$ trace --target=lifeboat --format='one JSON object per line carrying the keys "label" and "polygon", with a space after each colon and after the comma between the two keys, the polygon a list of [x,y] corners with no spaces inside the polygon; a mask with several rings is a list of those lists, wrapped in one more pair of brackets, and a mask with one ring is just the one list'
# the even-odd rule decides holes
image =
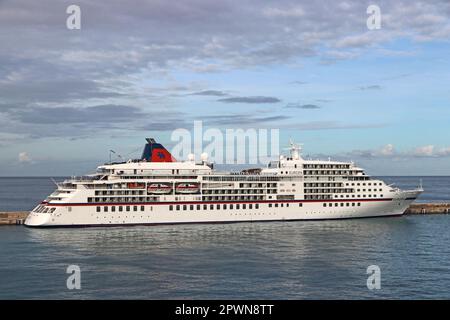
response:
{"label": "lifeboat", "polygon": [[168,194],[172,192],[172,188],[170,185],[166,184],[163,184],[155,183],[153,184],[149,184],[147,188],[147,193],[154,194]]}
{"label": "lifeboat", "polygon": [[181,183],[176,186],[176,192],[179,193],[187,194],[198,193],[200,189],[199,184],[197,183]]}
{"label": "lifeboat", "polygon": [[145,183],[132,182],[134,183],[128,183],[127,186],[129,189],[144,189],[145,187]]}

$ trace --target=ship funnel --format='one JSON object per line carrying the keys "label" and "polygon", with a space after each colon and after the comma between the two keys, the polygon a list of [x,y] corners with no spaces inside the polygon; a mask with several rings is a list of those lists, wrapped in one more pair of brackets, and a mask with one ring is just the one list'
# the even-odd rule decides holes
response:
{"label": "ship funnel", "polygon": [[168,152],[166,148],[159,143],[156,142],[155,139],[151,138],[146,138],[147,144],[145,145],[143,153],[141,157],[141,160],[149,162],[176,162],[177,160]]}

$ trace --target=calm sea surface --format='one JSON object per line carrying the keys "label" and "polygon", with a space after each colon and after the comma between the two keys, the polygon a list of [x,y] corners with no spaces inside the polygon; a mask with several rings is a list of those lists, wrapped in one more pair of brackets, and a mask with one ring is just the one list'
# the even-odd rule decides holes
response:
{"label": "calm sea surface", "polygon": [[[252,223],[135,227],[67,229],[32,229],[20,226],[0,227],[0,299],[33,299],[56,298],[106,299],[110,298],[141,299],[221,299],[309,299],[436,298],[450,299],[450,215],[445,215],[326,221]],[[50,178],[0,178],[0,211],[31,209],[55,188]],[[426,191],[419,201],[450,201],[450,177],[383,177],[384,181],[395,182],[401,187],[416,187],[421,179]],[[378,265],[381,270],[381,289],[370,291],[366,285],[367,277],[366,270],[369,265]],[[81,270],[81,290],[68,290],[66,268],[70,265],[78,265]]]}

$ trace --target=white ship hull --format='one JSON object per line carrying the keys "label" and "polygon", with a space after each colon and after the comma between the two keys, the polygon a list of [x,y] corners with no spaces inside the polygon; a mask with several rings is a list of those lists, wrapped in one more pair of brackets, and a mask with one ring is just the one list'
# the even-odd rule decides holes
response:
{"label": "white ship hull", "polygon": [[[401,215],[423,190],[404,191],[366,175],[363,170],[351,163],[302,159],[294,145],[290,158],[280,157],[280,161],[271,162],[266,169],[237,172],[215,172],[210,164],[203,160],[199,164],[192,160],[185,162],[177,162],[164,147],[148,138],[142,158],[138,160],[100,165],[96,174],[67,180],[59,184],[57,190],[31,212],[24,223],[31,227],[145,225],[187,223],[209,223],[338,219],[359,218]],[[196,191],[185,193],[178,191],[194,186]],[[161,186],[169,191],[160,194],[156,193]]]}
{"label": "white ship hull", "polygon": [[[67,206],[61,206],[53,213],[37,213],[31,212],[26,221],[26,226],[37,227],[80,226],[104,226],[137,225],[173,224],[184,223],[219,223],[273,221],[311,220],[342,219],[396,216],[402,215],[420,192],[418,191],[403,192],[398,198],[377,200],[329,201],[324,208],[323,202],[308,202],[302,201],[278,202],[278,207],[269,207],[269,203],[258,203],[258,209],[254,208],[256,203],[252,203],[252,209],[248,208],[250,203],[246,203],[246,209],[242,209],[242,202],[239,209],[229,210],[229,203],[227,203],[227,209],[223,209],[224,203],[219,204],[219,210],[217,207],[218,203],[200,203],[200,210],[197,210],[197,203],[182,203],[172,204],[172,210],[169,209],[170,204],[137,204],[138,210],[133,212],[134,205],[129,205],[130,211],[126,211],[127,204],[123,205],[122,212],[111,213],[97,212],[97,206],[89,204],[83,205],[72,205],[70,213]],[[352,206],[352,203],[360,203],[360,206]],[[176,205],[180,205],[180,210],[176,210]],[[202,210],[204,205],[208,206],[206,210]],[[334,205],[328,208],[328,203]],[[187,210],[182,210],[185,204]],[[212,204],[214,210],[209,210]],[[192,204],[193,210],[189,209]],[[144,210],[140,211],[142,205]],[[337,202],[338,206],[334,207]]]}

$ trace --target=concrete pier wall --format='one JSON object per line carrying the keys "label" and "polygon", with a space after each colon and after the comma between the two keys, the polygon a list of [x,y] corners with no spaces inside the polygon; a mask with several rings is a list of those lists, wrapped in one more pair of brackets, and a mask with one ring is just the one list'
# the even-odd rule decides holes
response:
{"label": "concrete pier wall", "polygon": [[0,225],[11,225],[22,224],[25,220],[29,213],[30,212],[0,212]]}
{"label": "concrete pier wall", "polygon": [[405,214],[446,214],[450,213],[450,203],[428,203],[424,204],[418,203],[414,203],[406,210]]}

